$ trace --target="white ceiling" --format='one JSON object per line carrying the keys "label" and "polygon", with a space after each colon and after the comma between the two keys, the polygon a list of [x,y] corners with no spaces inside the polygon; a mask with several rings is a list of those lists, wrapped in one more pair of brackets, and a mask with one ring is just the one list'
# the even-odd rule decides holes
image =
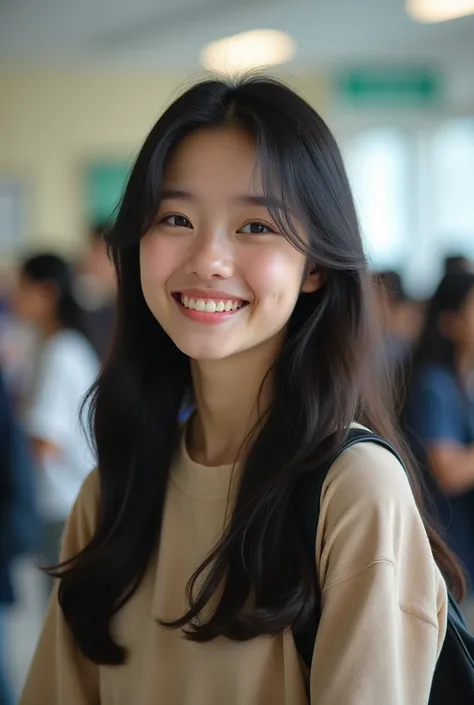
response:
{"label": "white ceiling", "polygon": [[443,66],[447,64],[474,66],[474,17],[437,25],[420,25],[409,19],[403,10],[403,0],[170,0],[32,0],[0,0],[0,59],[3,63],[17,60],[66,64],[137,65],[161,68],[196,69],[201,47],[209,41],[244,30],[259,28],[271,28],[287,31],[296,39],[298,48],[293,66],[319,68],[338,63],[392,60],[428,62]]}

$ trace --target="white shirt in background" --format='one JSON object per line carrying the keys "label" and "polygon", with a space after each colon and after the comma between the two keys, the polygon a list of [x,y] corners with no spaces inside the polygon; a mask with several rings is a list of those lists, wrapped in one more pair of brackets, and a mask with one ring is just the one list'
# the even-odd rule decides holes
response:
{"label": "white shirt in background", "polygon": [[[99,373],[99,362],[93,348],[84,336],[74,330],[63,330],[47,340],[41,350],[33,394],[26,412],[26,429],[30,436],[50,443],[59,448],[60,452],[47,457],[41,464],[38,480],[38,495],[39,508],[44,520],[52,522],[65,520],[69,514],[83,481],[95,464],[95,458],[90,439],[81,424],[80,417],[81,405],[85,395]],[[87,409],[83,418],[87,419]]]}

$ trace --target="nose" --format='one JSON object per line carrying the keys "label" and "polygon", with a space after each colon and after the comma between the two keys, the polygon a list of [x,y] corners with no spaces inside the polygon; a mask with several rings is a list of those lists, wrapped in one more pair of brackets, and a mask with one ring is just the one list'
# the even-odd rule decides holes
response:
{"label": "nose", "polygon": [[187,263],[187,273],[198,276],[201,280],[206,280],[215,278],[226,279],[231,277],[234,271],[234,267],[232,245],[225,233],[198,233],[194,240]]}

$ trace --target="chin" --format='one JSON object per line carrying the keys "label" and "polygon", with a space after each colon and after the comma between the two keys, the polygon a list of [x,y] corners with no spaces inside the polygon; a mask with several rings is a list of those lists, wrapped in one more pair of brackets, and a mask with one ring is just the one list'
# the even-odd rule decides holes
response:
{"label": "chin", "polygon": [[227,346],[219,345],[215,343],[192,343],[189,341],[179,341],[175,340],[174,342],[181,351],[192,360],[199,361],[208,361],[225,359],[233,355],[235,351],[231,349]]}

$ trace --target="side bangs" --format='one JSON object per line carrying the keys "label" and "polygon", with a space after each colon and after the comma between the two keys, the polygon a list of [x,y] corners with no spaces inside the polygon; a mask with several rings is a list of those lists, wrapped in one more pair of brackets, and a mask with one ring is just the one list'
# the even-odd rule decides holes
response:
{"label": "side bangs", "polygon": [[[256,168],[260,170],[263,193],[268,200],[268,211],[283,236],[297,250],[308,258],[313,259],[315,254],[310,245],[310,239],[308,230],[309,225],[300,201],[297,185],[294,178],[288,172],[287,165],[274,141],[269,139],[264,133],[255,135],[257,142],[257,163]],[[303,227],[303,233],[298,226],[298,221]]]}
{"label": "side bangs", "polygon": [[336,200],[324,180],[323,173],[324,154],[311,154],[300,138],[295,138],[293,126],[273,118],[268,125],[257,124],[256,129],[249,129],[256,141],[257,159],[257,167],[261,175],[262,187],[269,204],[268,209],[277,226],[282,234],[292,246],[306,257],[311,267],[320,266],[328,270],[340,270],[354,272],[366,270],[367,264],[365,256],[342,260],[339,243],[344,236],[345,223],[341,223],[341,230],[335,229],[332,220],[328,218],[325,211],[329,208],[334,213],[337,208]]}

